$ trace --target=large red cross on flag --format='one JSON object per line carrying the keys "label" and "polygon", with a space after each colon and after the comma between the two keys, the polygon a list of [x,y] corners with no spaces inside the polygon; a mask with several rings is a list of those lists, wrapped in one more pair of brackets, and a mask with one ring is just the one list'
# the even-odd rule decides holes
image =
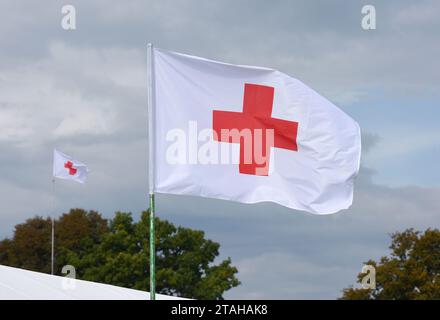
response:
{"label": "large red cross on flag", "polygon": [[333,213],[350,206],[353,198],[353,183],[359,169],[361,148],[360,129],[356,122],[332,103],[298,80],[276,70],[265,68],[230,64],[153,48],[152,80],[154,113],[150,121],[154,126],[154,139],[151,149],[154,153],[154,177],[153,188],[155,192],[199,196],[249,203],[270,201],[292,208],[319,214]]}
{"label": "large red cross on flag", "polygon": [[[297,122],[271,118],[273,104],[274,88],[266,86],[251,84],[245,84],[243,109],[242,113],[214,110],[213,113],[213,128],[216,133],[214,137],[216,141],[235,143],[240,143],[240,158],[239,171],[244,174],[261,175],[265,176],[268,175],[271,148],[274,147],[297,151],[296,139],[298,126]],[[257,132],[261,132],[261,137],[259,142],[255,144]],[[234,130],[241,132],[249,132],[248,137],[244,134],[234,134]],[[245,161],[248,153],[249,161]],[[272,137],[266,137],[270,133]]]}

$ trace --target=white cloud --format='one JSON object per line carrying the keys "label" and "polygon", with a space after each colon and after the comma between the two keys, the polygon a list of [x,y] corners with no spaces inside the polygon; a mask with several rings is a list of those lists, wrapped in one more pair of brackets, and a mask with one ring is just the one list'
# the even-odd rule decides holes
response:
{"label": "white cloud", "polygon": [[72,137],[76,135],[104,135],[108,134],[112,132],[112,127],[114,130],[116,123],[114,115],[107,115],[102,112],[92,111],[78,111],[72,110],[72,114],[63,119],[56,129],[54,130],[54,134],[61,137]]}

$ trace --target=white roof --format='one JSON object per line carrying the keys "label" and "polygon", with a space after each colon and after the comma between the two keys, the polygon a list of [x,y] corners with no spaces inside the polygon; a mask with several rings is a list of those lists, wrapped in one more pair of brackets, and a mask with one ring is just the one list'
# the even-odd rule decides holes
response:
{"label": "white roof", "polygon": [[[99,299],[110,300],[149,300],[151,295],[147,292],[103,284],[86,281],[65,278],[65,277],[56,276],[15,268],[0,265],[0,300],[16,300],[20,299],[51,300],[70,300],[74,299],[83,300],[95,300]],[[156,299],[162,300],[181,299],[176,297],[164,295],[156,294]]]}

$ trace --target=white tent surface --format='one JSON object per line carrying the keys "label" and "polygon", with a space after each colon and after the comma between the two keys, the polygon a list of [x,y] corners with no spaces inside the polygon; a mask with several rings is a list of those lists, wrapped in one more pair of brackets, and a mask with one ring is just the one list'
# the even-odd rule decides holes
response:
{"label": "white tent surface", "polygon": [[[0,300],[30,300],[109,300],[149,300],[151,295],[147,292],[103,284],[86,281],[78,280],[20,269],[0,265]],[[181,299],[176,297],[157,294],[155,299],[162,300],[166,300]]]}

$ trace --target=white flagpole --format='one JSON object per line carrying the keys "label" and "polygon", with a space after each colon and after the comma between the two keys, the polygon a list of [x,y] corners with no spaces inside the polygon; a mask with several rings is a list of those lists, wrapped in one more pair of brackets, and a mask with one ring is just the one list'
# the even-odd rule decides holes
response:
{"label": "white flagpole", "polygon": [[150,287],[150,299],[155,300],[156,289],[155,268],[155,228],[154,224],[155,216],[154,187],[154,114],[154,78],[153,64],[154,66],[153,45],[148,42],[147,49],[147,89],[148,127],[148,143],[149,147],[148,162],[149,194],[150,220]]}
{"label": "white flagpole", "polygon": [[54,240],[55,230],[54,226],[55,222],[54,220],[55,208],[55,178],[52,178],[52,183],[53,203],[53,209],[51,223],[51,274],[54,275]]}

